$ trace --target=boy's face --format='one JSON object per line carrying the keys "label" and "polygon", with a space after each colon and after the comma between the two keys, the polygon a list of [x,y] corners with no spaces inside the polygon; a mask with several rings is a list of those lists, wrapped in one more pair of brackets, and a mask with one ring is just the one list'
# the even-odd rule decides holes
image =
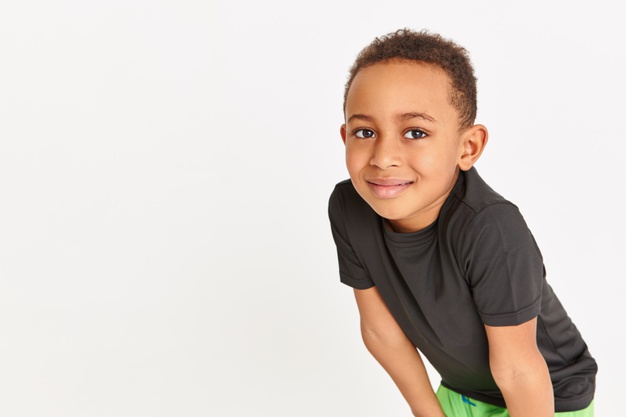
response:
{"label": "boy's face", "polygon": [[393,61],[374,65],[361,70],[353,80],[346,99],[345,122],[341,129],[341,135],[346,147],[346,162],[351,179],[358,193],[381,217],[386,218],[394,229],[399,232],[417,231],[425,228],[435,221],[443,204],[458,178],[458,164],[463,152],[464,132],[460,131],[458,111],[449,103],[451,85],[449,78],[440,68],[432,65],[406,61]]}

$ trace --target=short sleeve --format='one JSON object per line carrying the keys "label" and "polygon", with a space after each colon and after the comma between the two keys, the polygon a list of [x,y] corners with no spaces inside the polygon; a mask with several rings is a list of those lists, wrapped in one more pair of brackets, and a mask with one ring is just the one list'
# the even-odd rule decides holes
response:
{"label": "short sleeve", "polygon": [[545,278],[542,257],[534,239],[517,207],[509,203],[492,204],[478,212],[469,225],[463,240],[464,262],[465,272],[478,310],[484,324],[492,326],[508,326],[521,324],[537,316],[540,312],[543,283]]}
{"label": "short sleeve", "polygon": [[346,221],[346,211],[348,211],[350,206],[350,199],[354,197],[345,192],[342,188],[347,187],[349,184],[343,183],[337,184],[330,198],[328,211],[332,234],[337,250],[339,269],[339,273],[341,282],[356,289],[366,289],[374,286],[374,283],[354,250],[350,240],[350,235]]}

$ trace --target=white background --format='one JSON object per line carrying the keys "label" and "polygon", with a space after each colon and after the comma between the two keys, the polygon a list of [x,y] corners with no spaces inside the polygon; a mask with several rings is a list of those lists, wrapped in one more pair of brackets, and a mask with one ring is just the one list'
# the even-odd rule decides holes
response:
{"label": "white background", "polygon": [[408,416],[410,412],[390,380],[362,346],[352,291],[338,282],[336,258],[326,213],[327,199],[335,183],[347,177],[339,133],[343,87],[349,67],[359,50],[375,37],[403,27],[439,32],[469,49],[479,81],[479,120],[490,129],[490,142],[477,167],[488,183],[519,206],[544,253],[549,279],[599,363],[596,416],[613,416],[623,409],[625,256],[622,164],[626,153],[624,120],[626,91],[623,13],[609,2],[487,1],[335,1],[331,2],[261,1],[118,0],[106,1],[4,1],[0,9],[0,416],[332,416]]}

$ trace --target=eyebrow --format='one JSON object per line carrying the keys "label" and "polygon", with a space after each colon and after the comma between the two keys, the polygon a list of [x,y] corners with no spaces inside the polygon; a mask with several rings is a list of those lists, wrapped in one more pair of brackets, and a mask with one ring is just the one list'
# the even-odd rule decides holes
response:
{"label": "eyebrow", "polygon": [[408,113],[404,113],[396,116],[396,119],[400,121],[408,120],[417,118],[429,121],[436,124],[436,120],[431,116],[425,113],[414,112],[410,112]]}
{"label": "eyebrow", "polygon": [[[420,119],[428,121],[436,124],[436,120],[431,116],[425,113],[415,112],[407,112],[409,113],[404,113],[396,115],[395,118],[398,121],[403,121],[413,119]],[[372,121],[373,117],[363,114],[357,113],[350,116],[347,121],[348,123],[353,120],[357,120]]]}

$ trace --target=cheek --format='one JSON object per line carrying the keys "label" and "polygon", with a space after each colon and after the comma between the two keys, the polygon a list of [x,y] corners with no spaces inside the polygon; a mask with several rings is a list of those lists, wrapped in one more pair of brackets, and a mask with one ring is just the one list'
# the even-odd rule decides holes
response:
{"label": "cheek", "polygon": [[452,146],[448,146],[441,149],[434,155],[433,155],[429,162],[437,169],[443,171],[448,171],[452,168],[456,167],[458,157],[457,153],[457,149]]}
{"label": "cheek", "polygon": [[413,158],[413,162],[411,168],[419,174],[422,178],[428,178],[435,181],[435,183],[441,182],[445,183],[449,181],[449,177],[456,166],[456,159],[448,152],[441,151],[437,152],[422,153],[417,157]]}
{"label": "cheek", "polygon": [[351,174],[357,172],[367,164],[367,156],[364,152],[360,152],[353,148],[346,148],[346,165],[348,170]]}

